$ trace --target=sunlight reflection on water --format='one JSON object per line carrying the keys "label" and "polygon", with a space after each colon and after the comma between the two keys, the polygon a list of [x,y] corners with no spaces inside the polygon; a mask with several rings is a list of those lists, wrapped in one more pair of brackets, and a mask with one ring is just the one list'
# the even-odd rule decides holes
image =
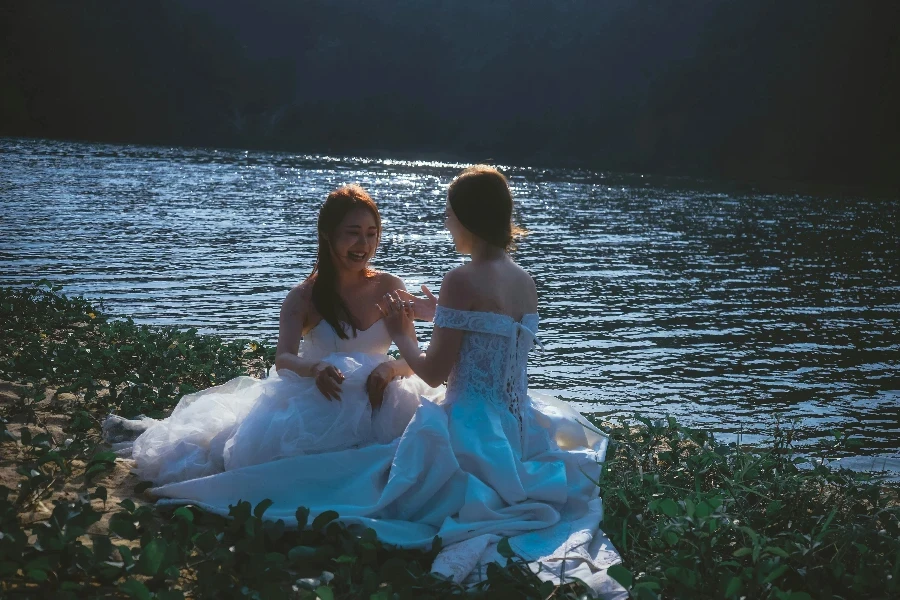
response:
{"label": "sunlight reflection on water", "polygon": [[[900,245],[898,241],[898,200],[772,195],[704,181],[553,169],[506,168],[518,205],[518,221],[530,231],[515,257],[538,281],[541,303],[541,337],[548,351],[532,355],[531,385],[577,403],[580,409],[612,417],[638,413],[675,416],[684,422],[751,439],[770,430],[775,422],[799,418],[799,438],[821,444],[831,428],[867,438],[863,450],[845,461],[872,461],[900,471]],[[384,212],[385,233],[376,266],[402,275],[411,290],[424,283],[437,290],[443,272],[461,263],[442,227],[446,185],[462,165],[426,162],[0,139],[0,283],[19,285],[45,277],[140,322],[194,326],[220,335],[275,339],[280,302],[289,288],[306,277],[313,263],[316,209],[330,190],[349,181],[363,184]]]}

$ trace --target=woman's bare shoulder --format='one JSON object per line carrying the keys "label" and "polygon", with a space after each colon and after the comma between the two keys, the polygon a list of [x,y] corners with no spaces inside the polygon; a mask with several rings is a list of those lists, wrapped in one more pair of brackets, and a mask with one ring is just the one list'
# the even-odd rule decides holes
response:
{"label": "woman's bare shoulder", "polygon": [[471,264],[468,263],[452,269],[445,274],[443,280],[443,284],[451,284],[455,286],[467,286],[472,284],[472,282],[476,280],[478,273],[472,269]]}
{"label": "woman's bare shoulder", "polygon": [[375,278],[378,289],[386,293],[397,289],[407,290],[406,286],[402,278],[390,273],[381,271],[375,271]]}
{"label": "woman's bare shoulder", "polygon": [[526,270],[514,262],[513,265],[518,276],[524,287],[529,290],[536,295],[536,284],[534,279],[532,275]]}
{"label": "woman's bare shoulder", "polygon": [[514,264],[517,271],[523,295],[528,301],[529,307],[529,311],[536,311],[538,299],[536,283],[532,275],[526,270],[517,264]]}
{"label": "woman's bare shoulder", "polygon": [[282,305],[282,310],[291,313],[303,311],[308,308],[310,302],[312,297],[312,291],[314,280],[310,278],[295,286],[289,291]]}
{"label": "woman's bare shoulder", "polygon": [[446,307],[466,310],[470,308],[471,298],[471,289],[473,285],[473,271],[466,265],[462,265],[447,272],[444,276],[441,284],[439,296],[439,304]]}

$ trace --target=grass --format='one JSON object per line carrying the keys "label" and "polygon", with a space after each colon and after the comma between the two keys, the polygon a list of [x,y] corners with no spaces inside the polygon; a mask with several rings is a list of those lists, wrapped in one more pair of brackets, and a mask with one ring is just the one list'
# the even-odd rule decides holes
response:
{"label": "grass", "polygon": [[[239,374],[261,374],[272,364],[272,348],[247,340],[228,341],[170,327],[150,327],[112,318],[84,299],[67,297],[44,282],[29,288],[0,290],[0,378],[21,386],[0,407],[0,469],[13,474],[14,485],[0,487],[0,596],[72,598],[361,598],[581,598],[585,590],[576,584],[559,587],[541,583],[504,545],[510,563],[490,568],[488,581],[469,591],[428,573],[434,552],[403,551],[381,544],[371,531],[351,531],[335,523],[336,513],[325,513],[299,532],[263,518],[268,504],[238,503],[227,520],[189,507],[163,510],[128,497],[115,501],[111,482],[116,459],[100,439],[100,420],[107,414],[165,416],[183,394],[223,382]],[[777,428],[767,446],[750,449],[721,443],[707,432],[688,429],[671,420],[656,422],[636,417],[636,421],[607,427],[614,443],[600,482],[606,510],[604,528],[623,555],[624,564],[610,570],[635,598],[724,598],[733,599],[900,598],[900,513],[896,489],[867,474],[831,469],[793,454],[791,430]],[[306,522],[306,510],[298,506],[298,520]]]}

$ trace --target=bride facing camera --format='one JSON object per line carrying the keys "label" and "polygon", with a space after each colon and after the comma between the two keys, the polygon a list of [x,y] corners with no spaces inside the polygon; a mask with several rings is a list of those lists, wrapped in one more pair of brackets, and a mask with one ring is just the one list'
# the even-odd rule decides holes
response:
{"label": "bride facing camera", "polygon": [[[419,404],[419,397],[438,398],[442,386],[434,390],[413,375],[404,361],[391,359],[387,354],[391,341],[375,302],[388,291],[406,289],[402,280],[392,274],[376,271],[369,266],[381,239],[381,219],[376,204],[360,186],[345,186],[331,193],[320,209],[318,221],[318,248],[315,266],[308,279],[290,291],[282,306],[275,367],[264,381],[242,376],[218,386],[183,397],[168,419],[124,423],[125,428],[145,430],[133,444],[132,455],[137,475],[159,486],[298,455],[341,450],[373,443],[387,443],[401,435]],[[416,303],[420,318],[432,319],[435,299],[423,288],[430,297]],[[107,430],[123,423],[115,417],[107,423]],[[238,488],[235,499],[244,496]]]}

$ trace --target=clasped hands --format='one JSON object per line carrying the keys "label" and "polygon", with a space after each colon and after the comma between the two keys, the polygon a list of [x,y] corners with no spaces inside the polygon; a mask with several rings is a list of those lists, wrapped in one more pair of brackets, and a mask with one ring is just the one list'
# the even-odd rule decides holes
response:
{"label": "clasped hands", "polygon": [[[316,385],[320,392],[329,400],[340,400],[341,385],[345,378],[344,374],[336,366],[323,362],[318,362],[312,369]],[[372,408],[378,408],[382,403],[384,391],[389,382],[395,377],[392,361],[387,361],[373,369],[366,381],[366,389]]]}
{"label": "clasped hands", "polygon": [[[426,297],[421,299],[404,290],[397,290],[385,295],[381,302],[377,304],[388,330],[392,337],[403,335],[415,337],[413,319],[429,321],[433,321],[437,303],[437,299],[426,286],[422,284],[421,288]],[[340,400],[341,385],[345,378],[339,368],[327,363],[319,362],[312,369],[317,388],[328,399]],[[377,366],[370,374],[366,382],[366,389],[372,409],[380,407],[386,387],[395,376],[394,361],[388,361]]]}
{"label": "clasped hands", "polygon": [[415,339],[415,329],[413,319],[433,321],[437,303],[437,299],[426,286],[422,284],[421,289],[427,298],[421,299],[416,297],[403,290],[396,290],[385,295],[377,306],[382,315],[387,329],[396,343],[398,338],[405,337]]}

